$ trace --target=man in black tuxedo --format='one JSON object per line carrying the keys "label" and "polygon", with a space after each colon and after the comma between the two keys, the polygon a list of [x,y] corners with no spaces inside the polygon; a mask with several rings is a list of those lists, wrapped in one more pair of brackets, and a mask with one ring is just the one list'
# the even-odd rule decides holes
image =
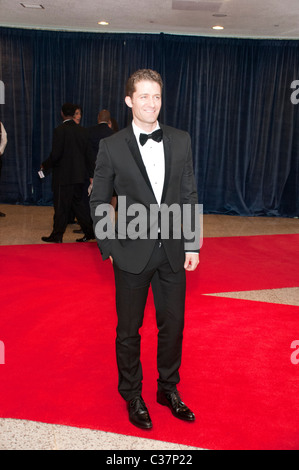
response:
{"label": "man in black tuxedo", "polygon": [[72,103],[66,103],[62,106],[61,113],[64,122],[54,130],[52,144],[52,150],[50,156],[42,163],[41,170],[47,172],[52,170],[52,182],[54,209],[54,223],[51,235],[47,237],[42,237],[43,242],[61,243],[68,223],[70,213],[72,212],[83,230],[84,237],[76,241],[87,241],[94,238],[92,222],[90,215],[86,206],[83,202],[83,191],[86,172],[86,168],[90,179],[92,181],[94,169],[94,162],[88,137],[87,130],[74,122],[73,118],[76,108]]}
{"label": "man in black tuxedo", "polygon": [[98,153],[100,140],[104,138],[108,137],[114,134],[114,132],[111,128],[111,116],[108,110],[102,109],[98,114],[98,125],[92,126],[88,129],[89,133],[89,137],[93,153],[94,158],[95,162]]}
{"label": "man in black tuxedo", "polygon": [[[102,109],[98,114],[98,124],[89,128],[89,137],[92,149],[95,163],[97,156],[101,139],[108,137],[114,134],[116,132],[112,128],[111,114],[108,110]],[[117,196],[114,190],[111,202],[115,210],[117,204]]]}
{"label": "man in black tuxedo", "polygon": [[[192,227],[196,217],[195,211],[198,201],[193,171],[190,138],[189,133],[159,124],[158,120],[162,96],[162,78],[157,72],[146,69],[135,72],[128,81],[125,101],[128,107],[132,109],[133,121],[131,125],[107,139],[101,140],[95,171],[90,204],[98,244],[104,260],[110,258],[114,268],[116,291],[116,303],[118,319],[116,345],[117,360],[119,375],[119,392],[127,402],[130,422],[143,429],[149,429],[153,426],[148,410],[142,398],[142,369],[140,359],[140,339],[139,330],[142,324],[149,286],[153,288],[158,330],[158,342],[157,363],[159,375],[157,397],[158,403],[169,407],[175,417],[188,421],[194,421],[195,415],[182,401],[177,390],[181,360],[185,301],[185,270],[193,271],[199,263],[199,241],[190,253],[185,252],[185,241],[179,222],[179,237],[175,236],[171,228],[168,234],[164,234],[161,219],[154,220],[154,224],[149,223],[152,208],[188,205],[192,208]],[[119,197],[118,219],[114,234],[105,237],[103,221],[107,220],[105,212],[114,189]],[[132,228],[133,215],[137,208],[144,214],[136,226],[138,237]]]}

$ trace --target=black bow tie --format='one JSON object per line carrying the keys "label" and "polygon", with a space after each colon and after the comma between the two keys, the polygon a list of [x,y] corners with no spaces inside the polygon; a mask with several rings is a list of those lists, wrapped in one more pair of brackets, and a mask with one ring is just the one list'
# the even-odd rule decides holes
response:
{"label": "black bow tie", "polygon": [[142,146],[146,143],[148,139],[152,139],[157,142],[161,142],[163,137],[163,133],[162,129],[158,129],[151,134],[142,134],[141,132],[139,139],[140,143]]}

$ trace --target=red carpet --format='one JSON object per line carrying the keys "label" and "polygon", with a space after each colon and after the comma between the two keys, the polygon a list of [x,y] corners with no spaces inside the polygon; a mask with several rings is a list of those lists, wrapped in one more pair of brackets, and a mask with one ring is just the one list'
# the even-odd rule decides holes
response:
{"label": "red carpet", "polygon": [[156,349],[153,302],[150,296],[143,328],[142,356],[144,372],[144,398],[149,407],[154,426],[152,431],[140,431],[128,422],[126,408],[117,391],[117,375],[114,347],[116,320],[114,305],[114,286],[112,268],[109,262],[102,263],[96,244],[73,244],[0,247],[1,285],[0,341],[5,344],[5,364],[0,366],[1,394],[0,417],[23,419],[81,427],[137,436],[211,449],[299,449],[299,365],[292,364],[290,344],[299,338],[298,324],[299,307],[263,303],[205,296],[206,293],[297,287],[299,283],[299,235],[205,239],[202,251],[200,269],[195,273],[188,273],[188,288],[186,325],[180,390],[184,399],[196,413],[196,423],[186,423],[176,420],[168,409],[155,403],[156,381]]}

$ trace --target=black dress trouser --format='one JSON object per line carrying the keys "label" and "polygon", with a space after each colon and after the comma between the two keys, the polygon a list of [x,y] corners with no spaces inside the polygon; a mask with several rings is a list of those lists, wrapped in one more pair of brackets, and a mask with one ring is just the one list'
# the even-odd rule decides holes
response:
{"label": "black dress trouser", "polygon": [[186,281],[184,268],[175,274],[171,269],[162,243],[157,241],[150,260],[143,272],[137,275],[119,269],[114,262],[114,268],[116,292],[116,304],[118,319],[116,345],[116,352],[119,375],[119,393],[127,401],[141,394],[143,374],[140,359],[140,349],[141,339],[139,331],[143,323],[144,312],[149,288],[152,284],[156,313],[158,332],[157,366],[159,375],[158,382],[158,390],[174,391],[180,379],[179,372],[181,360],[184,320],[185,298]]}
{"label": "black dress trouser", "polygon": [[55,185],[53,188],[54,216],[54,223],[52,236],[58,239],[62,239],[64,233],[69,222],[69,218],[71,213],[75,216],[85,235],[89,238],[93,238],[93,226],[90,212],[83,201],[83,194],[84,184],[69,184],[67,185]]}

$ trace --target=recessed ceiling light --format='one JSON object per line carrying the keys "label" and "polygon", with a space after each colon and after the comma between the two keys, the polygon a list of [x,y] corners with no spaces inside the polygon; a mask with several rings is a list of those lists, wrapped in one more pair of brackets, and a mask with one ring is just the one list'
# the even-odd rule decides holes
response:
{"label": "recessed ceiling light", "polygon": [[215,26],[213,26],[212,29],[217,30],[222,30],[225,28],[223,26],[217,25]]}
{"label": "recessed ceiling light", "polygon": [[24,3],[20,3],[21,6],[25,8],[38,9],[45,9],[43,5],[39,4],[32,4]]}
{"label": "recessed ceiling light", "polygon": [[105,21],[99,21],[98,24],[101,25],[106,26],[104,25],[109,25],[109,23]]}

